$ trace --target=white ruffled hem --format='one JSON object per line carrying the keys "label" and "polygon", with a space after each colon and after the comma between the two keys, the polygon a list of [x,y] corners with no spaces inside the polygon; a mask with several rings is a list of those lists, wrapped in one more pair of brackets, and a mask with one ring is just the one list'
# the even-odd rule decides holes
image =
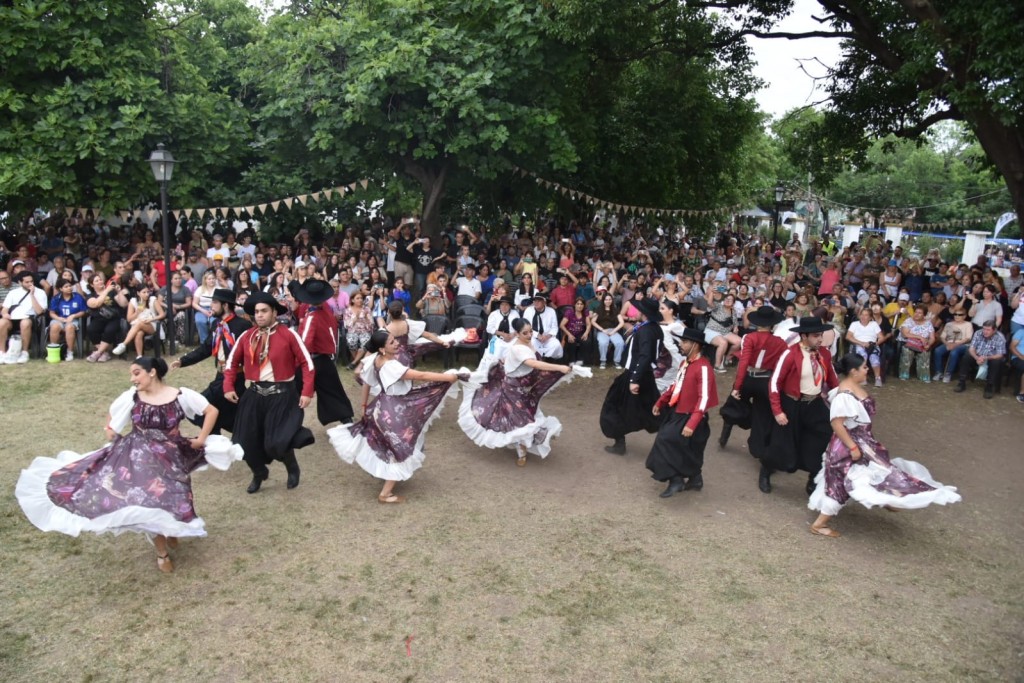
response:
{"label": "white ruffled hem", "polygon": [[[454,382],[426,422],[417,438],[412,455],[403,462],[386,462],[378,457],[363,435],[354,436],[349,429],[355,424],[343,424],[327,430],[331,445],[342,460],[349,464],[356,464],[373,477],[389,481],[407,481],[415,471],[421,467],[425,458],[422,448],[427,433],[432,423],[439,417],[446,402],[457,395],[459,390],[459,382]],[[457,370],[448,370],[444,374],[469,374],[468,368],[461,368]]]}
{"label": "white ruffled hem", "polygon": [[[508,432],[498,432],[482,427],[473,414],[472,402],[477,390],[488,381],[491,367],[496,363],[501,361],[499,357],[491,355],[484,358],[463,389],[463,399],[459,409],[458,423],[469,439],[479,446],[492,449],[513,447],[520,443],[530,453],[545,459],[551,452],[551,440],[560,434],[563,427],[557,418],[545,416],[538,407],[534,420],[526,425]],[[591,378],[593,373],[590,368],[571,364],[572,371],[558,380],[548,391],[572,382],[575,377]],[[534,435],[542,429],[547,429],[547,434],[542,443],[534,444]]]}
{"label": "white ruffled hem", "polygon": [[[45,532],[55,531],[77,537],[83,532],[119,534],[129,532],[155,534],[173,537],[206,537],[205,522],[198,516],[188,523],[176,519],[170,512],[157,508],[131,506],[91,519],[81,516],[54,504],[47,494],[47,485],[54,472],[93,454],[97,451],[80,454],[70,451],[63,451],[54,458],[38,457],[20,474],[15,493],[25,515],[33,525]],[[208,465],[220,470],[227,470],[232,463],[243,458],[243,449],[226,437],[214,435],[207,438],[204,454]],[[199,471],[206,469],[205,465],[195,469]]]}
{"label": "white ruffled hem", "polygon": [[47,494],[47,485],[51,475],[68,464],[92,454],[80,455],[76,453],[64,451],[55,458],[41,457],[35,459],[21,474],[17,482],[15,494],[24,513],[31,523],[44,532],[55,531],[76,537],[83,532],[120,534],[128,531],[163,535],[173,537],[201,537],[206,535],[204,521],[198,516],[188,523],[182,522],[163,509],[134,506],[123,508],[114,512],[91,519],[77,515],[53,503]]}
{"label": "white ruffled hem", "polygon": [[[850,467],[846,477],[850,499],[858,502],[868,508],[886,506],[896,509],[921,509],[933,504],[944,505],[960,502],[962,498],[954,486],[946,486],[934,479],[927,468],[919,463],[901,458],[892,458],[892,465],[913,477],[931,486],[934,489],[904,496],[898,496],[880,491],[874,486],[885,480],[890,473],[889,469],[873,461],[866,465],[856,464]],[[808,503],[809,508],[831,516],[837,514],[842,505],[825,494],[824,468],[816,476],[816,487]]]}

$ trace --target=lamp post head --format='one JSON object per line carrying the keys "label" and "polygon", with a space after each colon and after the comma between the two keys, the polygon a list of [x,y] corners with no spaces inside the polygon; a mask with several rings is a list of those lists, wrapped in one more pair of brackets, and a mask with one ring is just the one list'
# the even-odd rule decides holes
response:
{"label": "lamp post head", "polygon": [[783,199],[785,192],[785,187],[780,184],[775,187],[775,199],[776,203],[780,203]]}
{"label": "lamp post head", "polygon": [[176,163],[171,153],[165,149],[163,143],[157,144],[157,149],[152,152],[148,160],[152,170],[154,177],[158,183],[166,183],[170,181],[172,177],[174,164]]}

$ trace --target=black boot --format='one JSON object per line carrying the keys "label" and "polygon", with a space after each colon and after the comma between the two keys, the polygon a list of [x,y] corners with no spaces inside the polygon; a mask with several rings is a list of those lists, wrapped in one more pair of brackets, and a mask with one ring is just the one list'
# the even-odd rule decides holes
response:
{"label": "black boot", "polygon": [[624,437],[615,438],[614,444],[604,447],[606,452],[622,456],[626,454],[626,447]]}
{"label": "black boot", "polygon": [[257,492],[260,490],[262,482],[268,479],[269,473],[265,467],[262,472],[253,472],[253,478],[247,489],[247,493],[252,494]]}
{"label": "black boot", "polygon": [[282,460],[288,474],[287,481],[287,489],[293,489],[299,485],[300,473],[300,469],[293,451]]}
{"label": "black boot", "polygon": [[698,473],[697,475],[691,476],[687,481],[684,490],[688,490],[699,491],[703,489],[703,483],[702,474]]}
{"label": "black boot", "polygon": [[770,493],[772,489],[770,480],[771,470],[762,464],[759,475],[758,486],[763,493]]}
{"label": "black boot", "polygon": [[983,399],[989,399],[993,398],[994,392],[993,386],[990,384],[986,384],[984,390]]}
{"label": "black boot", "polygon": [[720,447],[724,449],[727,445],[728,441],[730,437],[733,426],[731,423],[724,423],[719,441]]}
{"label": "black boot", "polygon": [[805,490],[808,496],[812,495],[816,488],[815,479],[815,473],[809,474]]}
{"label": "black boot", "polygon": [[954,392],[959,393],[966,391],[966,379],[961,378],[958,383],[956,387],[954,388]]}
{"label": "black boot", "polygon": [[663,498],[668,498],[683,490],[685,486],[684,481],[682,477],[673,477],[670,481],[667,488],[659,496]]}

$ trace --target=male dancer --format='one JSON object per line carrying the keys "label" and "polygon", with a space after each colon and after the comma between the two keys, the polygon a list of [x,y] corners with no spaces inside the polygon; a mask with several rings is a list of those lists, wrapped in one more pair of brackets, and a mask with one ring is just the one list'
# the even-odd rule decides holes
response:
{"label": "male dancer", "polygon": [[486,330],[491,340],[489,344],[489,352],[501,359],[503,359],[510,345],[514,342],[516,335],[511,326],[513,321],[521,317],[515,307],[513,297],[505,296],[499,299],[499,307],[490,313],[487,320]]}
{"label": "male dancer", "polygon": [[635,304],[640,312],[641,322],[634,326],[626,353],[626,370],[611,384],[601,409],[600,422],[601,430],[605,436],[614,440],[613,444],[604,448],[607,452],[619,455],[626,454],[625,434],[643,429],[651,433],[657,432],[662,420],[651,413],[652,409],[659,396],[654,375],[654,369],[663,339],[663,333],[659,323],[662,317],[655,298],[645,297]]}
{"label": "male dancer", "polygon": [[[315,372],[315,390],[317,398],[317,414],[319,422],[325,426],[333,422],[347,423],[352,421],[354,413],[351,403],[341,384],[335,360],[338,343],[338,324],[333,313],[324,303],[335,295],[329,282],[317,279],[307,279],[303,284],[296,287],[292,292],[293,296],[300,304],[296,311],[299,320],[298,329],[302,341],[312,358]],[[301,374],[296,378],[301,382],[297,388],[302,393]]]}
{"label": "male dancer", "polygon": [[[297,333],[277,322],[277,316],[288,310],[267,292],[256,292],[248,297],[244,305],[245,311],[254,318],[256,326],[246,331],[239,337],[226,362],[224,373],[225,399],[239,404],[232,441],[242,446],[245,460],[253,473],[253,479],[247,489],[247,493],[256,493],[269,475],[267,464],[274,460],[282,460],[288,473],[287,489],[298,487],[300,470],[293,450],[313,444],[313,434],[302,425],[304,410],[310,402],[315,386],[313,361]],[[244,367],[244,376],[253,382],[240,400],[237,391],[238,369]],[[297,370],[302,373],[302,394],[298,397],[294,380]]]}
{"label": "male dancer", "polygon": [[[771,306],[763,306],[748,315],[748,322],[757,329],[742,338],[741,354],[736,376],[731,394],[734,399],[750,405],[751,419],[748,447],[751,455],[759,459],[763,457],[773,423],[772,411],[768,393],[769,379],[780,357],[787,347],[783,340],[772,333],[772,328],[783,319],[783,315]],[[725,448],[733,427],[723,409],[721,413],[723,420],[723,427],[719,441],[720,448]]]}
{"label": "male dancer", "polygon": [[718,405],[717,388],[711,362],[701,353],[705,342],[704,335],[692,328],[686,328],[681,335],[672,334],[678,342],[683,358],[672,386],[663,393],[652,409],[652,414],[658,416],[666,406],[675,412],[662,424],[646,462],[654,480],[670,482],[660,497],[667,498],[682,490],[701,490],[703,486],[702,471],[705,447],[710,436],[707,411]]}
{"label": "male dancer", "polygon": [[828,390],[839,385],[830,354],[822,345],[822,333],[834,328],[815,317],[803,317],[792,332],[799,335],[801,341],[784,350],[769,381],[769,396],[776,423],[771,432],[768,446],[765,451],[759,476],[759,489],[767,494],[771,491],[770,476],[774,470],[793,472],[799,469],[809,472],[806,488],[808,495],[815,489],[814,479],[822,464],[822,455],[832,434],[829,408],[823,398]]}
{"label": "male dancer", "polygon": [[[216,376],[201,394],[219,411],[212,434],[218,434],[225,430],[233,433],[236,413],[236,404],[225,399],[223,371],[228,357],[238,338],[252,326],[250,322],[234,314],[236,296],[233,290],[216,288],[212,296],[211,310],[216,323],[206,342],[172,363],[170,367],[176,369],[193,365],[209,357],[214,357]],[[239,395],[243,395],[246,389],[244,374],[236,390]],[[202,426],[203,415],[198,415],[191,420],[198,426]]]}

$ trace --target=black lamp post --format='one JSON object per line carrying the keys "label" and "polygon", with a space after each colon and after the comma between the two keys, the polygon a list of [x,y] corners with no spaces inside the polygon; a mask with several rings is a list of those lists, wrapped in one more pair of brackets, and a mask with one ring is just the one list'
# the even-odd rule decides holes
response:
{"label": "black lamp post", "polygon": [[780,205],[783,199],[785,192],[785,188],[782,184],[778,184],[775,188],[774,192],[775,198],[775,218],[773,232],[773,240],[772,249],[773,255],[776,248],[778,230],[781,214],[780,209]]}
{"label": "black lamp post", "polygon": [[[167,215],[167,187],[172,177],[175,161],[171,153],[160,143],[150,156],[149,161],[154,177],[160,186],[161,202],[162,229],[165,269],[165,318],[164,323],[169,339],[169,350],[172,355],[176,352],[173,322],[174,315],[173,310],[171,281],[172,277],[171,269],[172,251]],[[159,339],[154,343],[154,352],[158,357],[160,353]]]}

